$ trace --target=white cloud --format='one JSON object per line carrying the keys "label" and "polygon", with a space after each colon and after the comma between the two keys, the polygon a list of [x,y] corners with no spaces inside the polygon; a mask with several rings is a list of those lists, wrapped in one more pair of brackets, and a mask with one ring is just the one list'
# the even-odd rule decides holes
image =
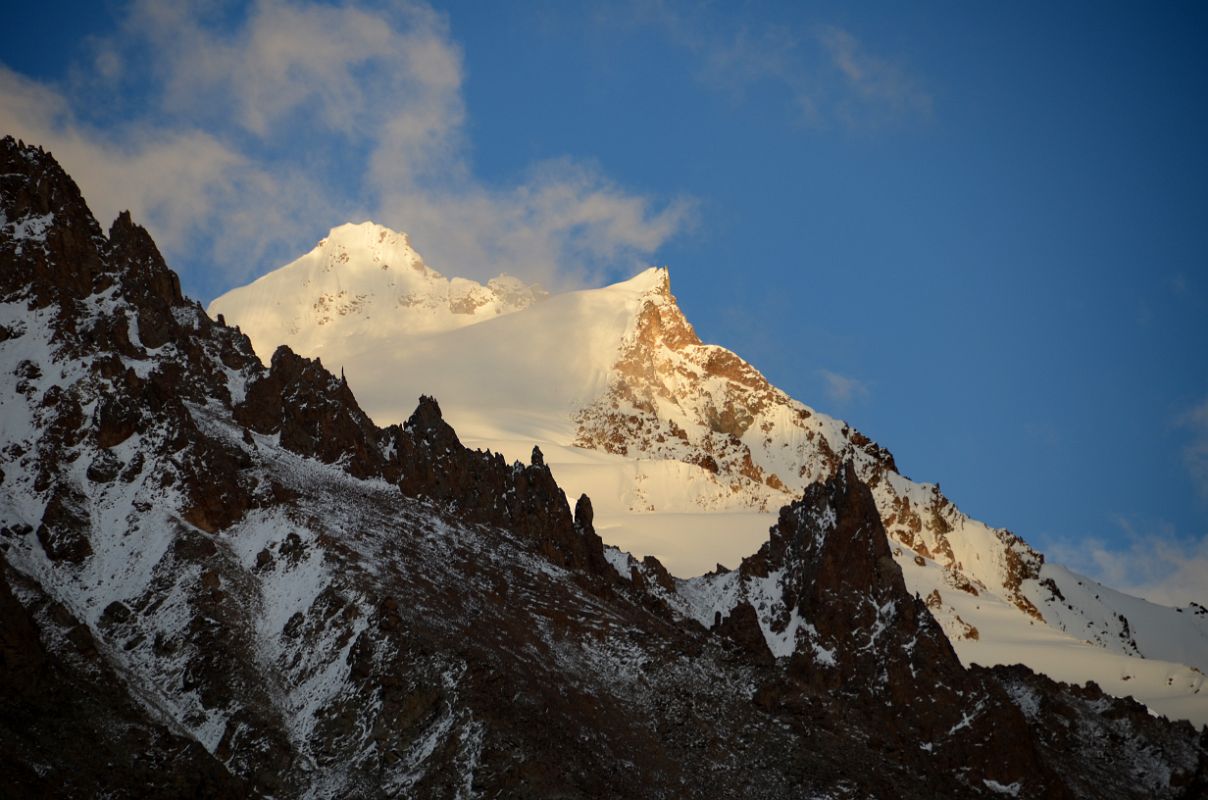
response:
{"label": "white cloud", "polygon": [[798,38],[782,27],[768,26],[756,32],[743,25],[727,35],[711,40],[699,35],[686,39],[692,49],[699,51],[704,59],[704,76],[708,82],[739,94],[750,85],[765,80],[776,80],[790,84],[795,83],[800,50]]}
{"label": "white cloud", "polygon": [[839,405],[846,405],[855,400],[862,400],[867,398],[869,394],[868,386],[863,382],[853,377],[847,376],[823,369],[817,372],[824,380],[827,393],[831,400]]}
{"label": "white cloud", "polygon": [[1115,589],[1165,605],[1184,606],[1193,601],[1208,606],[1208,537],[1195,540],[1176,536],[1170,525],[1162,524],[1143,529],[1125,518],[1118,521],[1125,535],[1125,544],[1110,544],[1101,539],[1089,538],[1072,545],[1051,546],[1047,555],[1049,559],[1083,573]]}
{"label": "white cloud", "polygon": [[1203,497],[1208,498],[1208,397],[1203,402],[1183,415],[1180,420],[1181,426],[1189,430],[1189,439],[1183,450],[1184,459],[1191,478],[1197,490]]}
{"label": "white cloud", "polygon": [[463,264],[462,271],[472,271],[473,265],[490,264],[492,271],[505,271],[549,282],[580,283],[593,280],[594,273],[606,264],[633,260],[652,251],[690,221],[692,204],[681,199],[656,211],[647,199],[627,193],[590,168],[568,162],[545,162],[534,167],[523,184],[508,190],[495,191],[473,184],[450,188],[435,187],[415,192],[409,183],[382,188],[382,209],[385,219],[406,220],[424,235],[415,241],[431,264]]}
{"label": "white cloud", "polygon": [[846,30],[832,26],[824,26],[817,31],[817,39],[829,55],[831,65],[842,76],[847,92],[835,100],[835,113],[851,124],[875,122],[881,118],[912,114],[925,117],[930,115],[932,108],[932,98],[902,66],[870,53],[858,39]]}
{"label": "white cloud", "polygon": [[876,127],[889,122],[930,117],[934,100],[904,64],[873,52],[851,32],[833,25],[816,25],[798,29],[770,23],[758,27],[734,22],[697,5],[689,8],[663,0],[636,0],[628,19],[662,28],[673,42],[699,59],[701,81],[740,99],[749,88],[761,83],[779,86],[803,123],[822,128],[837,123],[850,128]]}
{"label": "white cloud", "polygon": [[[1113,588],[1163,604],[1183,606],[1192,601],[1208,606],[1208,534],[1198,539],[1178,534],[1172,525],[1162,522],[1141,524],[1127,517],[1119,517],[1116,521],[1124,537],[1120,540],[1110,542],[1093,536],[1073,543],[1053,543],[1047,549],[1047,556],[1052,560],[1088,575]],[[1208,497],[1208,398],[1179,417],[1174,422],[1189,432],[1183,451],[1184,460],[1194,486],[1204,497]]]}
{"label": "white cloud", "polygon": [[284,126],[320,129],[377,143],[414,167],[457,145],[464,114],[460,88],[463,80],[462,57],[442,17],[424,5],[398,5],[396,14],[370,11],[351,5],[290,4],[274,0],[257,1],[242,24],[231,31],[210,22],[196,4],[166,4],[149,0],[139,0],[133,6],[118,46],[146,48],[156,71],[164,76],[159,98],[164,111],[199,124],[215,124],[229,120],[260,138],[281,133]]}
{"label": "white cloud", "polygon": [[25,78],[0,65],[0,130],[48,148],[78,183],[103,227],[125,208],[153,231],[158,243],[168,254],[179,254],[195,246],[204,233],[222,231],[222,238],[209,242],[210,251],[226,259],[231,277],[247,277],[246,270],[266,253],[273,240],[300,236],[299,218],[315,211],[322,192],[288,171],[268,172],[213,134],[199,129],[132,125],[103,131],[80,122],[66,97],[56,89]]}
{"label": "white cloud", "polygon": [[[554,286],[590,276],[603,267],[636,268],[691,219],[691,203],[681,200],[661,205],[619,187],[593,169],[565,160],[536,165],[520,185],[490,189],[474,178],[466,141],[462,54],[443,16],[422,3],[395,3],[386,8],[258,0],[237,21],[213,16],[214,4],[134,0],[117,35],[96,43],[93,61],[64,86],[40,85],[0,66],[0,128],[51,149],[77,181],[103,224],[124,207],[147,225],[171,261],[207,254],[221,271],[210,288],[215,292],[275,266],[307,249],[316,233],[350,219],[368,217],[408,232],[434,267],[480,279],[504,270]],[[142,105],[120,122],[98,123],[93,98],[143,97]]]}

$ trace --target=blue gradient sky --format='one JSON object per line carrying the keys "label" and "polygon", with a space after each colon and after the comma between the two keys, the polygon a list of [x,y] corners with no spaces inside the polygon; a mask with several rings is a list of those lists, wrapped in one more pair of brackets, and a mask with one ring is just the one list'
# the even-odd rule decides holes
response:
{"label": "blue gradient sky", "polygon": [[[560,287],[619,278],[648,263],[669,264],[675,292],[703,338],[735,349],[791,395],[849,421],[892,450],[906,475],[934,482],[971,515],[1008,527],[1077,568],[1139,591],[1208,594],[1208,52],[1208,14],[1202,4],[904,4],[442,3],[436,7],[363,2],[352,16],[344,7],[209,4],[207,11],[164,12],[165,4],[106,3],[10,8],[0,57],[0,126],[50,146],[104,214],[129,206],[148,223],[193,294],[205,300],[297,256],[336,223],[368,217],[411,232],[421,253],[445,273],[484,277],[504,269]],[[305,38],[322,32],[333,53]],[[276,59],[293,36],[299,52]]]}

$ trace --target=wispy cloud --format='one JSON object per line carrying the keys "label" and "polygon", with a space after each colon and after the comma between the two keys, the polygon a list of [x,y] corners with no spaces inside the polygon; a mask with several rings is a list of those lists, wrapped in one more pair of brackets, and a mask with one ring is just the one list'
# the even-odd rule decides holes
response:
{"label": "wispy cloud", "polygon": [[[1046,556],[1090,576],[1113,588],[1166,605],[1185,605],[1192,601],[1208,605],[1208,535],[1197,538],[1180,533],[1168,522],[1140,522],[1125,515],[1115,518],[1121,536],[1111,538],[1089,537],[1073,542],[1057,542],[1049,545]],[[1208,498],[1208,397],[1202,402],[1176,417],[1173,423],[1188,432],[1182,454],[1193,485],[1203,497]]]}
{"label": "wispy cloud", "polygon": [[171,257],[202,246],[235,277],[247,277],[246,271],[283,240],[298,244],[303,228],[297,221],[331,212],[319,187],[298,170],[267,170],[215,134],[195,127],[172,127],[134,123],[102,129],[81,122],[67,97],[55,88],[37,83],[0,66],[0,130],[49,148],[75,178],[103,226],[125,207],[152,229],[161,246]]}
{"label": "wispy cloud", "polygon": [[1180,426],[1188,431],[1189,435],[1183,451],[1185,463],[1193,483],[1202,497],[1208,498],[1208,397],[1203,402],[1186,412],[1179,420]]}
{"label": "wispy cloud", "polygon": [[834,25],[817,24],[796,28],[781,24],[734,24],[707,6],[688,6],[667,0],[637,0],[628,19],[661,28],[673,43],[693,54],[698,61],[701,81],[738,99],[760,83],[779,87],[800,121],[810,126],[825,127],[837,124],[856,130],[931,117],[934,99],[904,62],[875,52],[852,32]]}
{"label": "wispy cloud", "polygon": [[1113,544],[1099,538],[1087,538],[1076,543],[1051,546],[1046,555],[1051,560],[1088,575],[1111,587],[1164,605],[1186,606],[1190,601],[1208,605],[1208,536],[1198,539],[1177,536],[1170,524],[1160,523],[1142,526],[1126,518],[1117,519],[1124,536],[1124,544]]}
{"label": "wispy cloud", "polygon": [[[0,129],[51,148],[77,180],[103,222],[128,206],[151,230],[172,260],[207,256],[219,270],[210,289],[216,291],[278,264],[309,244],[306,235],[353,218],[371,217],[409,233],[433,266],[477,278],[507,271],[554,285],[580,281],[604,267],[636,267],[692,219],[692,203],[684,198],[659,203],[621,188],[591,166],[564,160],[535,164],[520,184],[491,188],[476,180],[466,141],[463,58],[443,16],[422,3],[394,3],[388,7],[258,0],[236,19],[215,16],[213,4],[134,1],[117,35],[96,43],[94,60],[61,85],[38,83],[0,66]],[[119,117],[95,112],[105,100],[128,103],[131,95],[142,101]]]}
{"label": "wispy cloud", "polygon": [[867,399],[870,390],[865,382],[855,378],[823,369],[817,372],[823,380],[828,397],[839,406],[845,406],[854,401]]}
{"label": "wispy cloud", "polygon": [[834,26],[823,26],[816,33],[816,37],[830,57],[830,63],[842,77],[847,90],[834,101],[835,112],[849,124],[875,122],[882,118],[909,115],[930,116],[932,109],[932,98],[907,71],[904,66],[874,54],[850,32]]}

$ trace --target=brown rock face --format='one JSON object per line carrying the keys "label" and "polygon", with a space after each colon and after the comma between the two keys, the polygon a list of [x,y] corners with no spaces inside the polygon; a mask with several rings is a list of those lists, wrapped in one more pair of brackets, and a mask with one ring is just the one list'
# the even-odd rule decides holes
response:
{"label": "brown rock face", "polygon": [[178,276],[168,268],[154,241],[143,227],[134,223],[129,211],[122,211],[110,227],[108,238],[110,260],[127,265],[124,285],[136,288],[148,304],[158,303],[163,309],[186,304],[182,294]]}
{"label": "brown rock face", "polygon": [[[973,666],[972,674],[1001,686],[1025,716],[1043,762],[1052,770],[1063,775],[1075,797],[1106,797],[1135,800],[1164,795],[1185,799],[1208,797],[1208,760],[1197,754],[1197,737],[1201,753],[1208,742],[1208,727],[1197,736],[1191,725],[1184,721],[1173,724],[1152,716],[1146,707],[1130,699],[1109,697],[1092,682],[1082,687],[1059,684],[1020,665],[988,668]],[[1172,758],[1168,765],[1159,769],[1131,751],[1129,743],[1145,739],[1152,752],[1161,752]],[[1123,763],[1132,763],[1135,773],[1125,776],[1116,767]],[[1069,771],[1065,765],[1077,762],[1090,768]]]}
{"label": "brown rock face", "polygon": [[834,478],[807,488],[802,500],[784,508],[767,544],[739,567],[739,575],[749,580],[780,573],[785,615],[778,626],[787,630],[790,616],[808,621],[811,629],[788,660],[787,671],[761,687],[759,702],[773,708],[807,708],[836,697],[848,715],[865,716],[883,746],[905,754],[927,745],[919,764],[963,769],[974,786],[987,779],[1002,785],[1032,786],[1039,796],[1065,797],[1055,775],[1048,773],[1029,741],[1024,719],[997,686],[973,678],[961,665],[950,644],[923,601],[907,591],[900,568],[893,559],[872,494],[849,464]]}
{"label": "brown rock face", "polygon": [[723,618],[718,613],[714,628],[716,633],[732,641],[756,663],[767,666],[774,662],[774,657],[769,649],[758,620],[757,612],[749,602],[743,600],[732,608],[728,615]]}
{"label": "brown rock face", "polygon": [[361,410],[346,382],[331,375],[318,361],[296,355],[288,347],[282,346],[273,355],[269,371],[249,387],[245,401],[235,408],[235,419],[259,434],[280,434],[280,445],[298,454],[315,458],[326,463],[342,463],[356,477],[380,475],[385,462],[377,446],[378,430]]}
{"label": "brown rock face", "polygon": [[[386,430],[386,447],[392,452],[391,469],[399,471],[399,485],[404,495],[430,498],[448,506],[455,506],[461,518],[504,526],[530,537],[545,556],[561,566],[576,568],[598,575],[612,574],[604,558],[602,542],[591,526],[590,501],[580,500],[573,518],[565,496],[535,447],[531,465],[507,464],[500,455],[469,450],[461,445],[452,428],[444,421],[437,401],[429,397],[421,397],[416,410],[402,427],[394,426]],[[575,525],[579,516],[585,524]]]}
{"label": "brown rock face", "polygon": [[[5,215],[9,224],[24,224],[27,237],[0,236],[0,294],[12,297],[31,291],[29,299],[33,307],[44,307],[55,302],[67,302],[90,295],[103,268],[98,250],[105,240],[73,181],[49,155],[40,149],[22,147],[9,136],[0,141],[0,191],[4,198]],[[64,221],[78,222],[78,225],[63,225]]]}
{"label": "brown rock face", "polygon": [[90,523],[86,498],[66,485],[60,484],[53,492],[43,514],[41,525],[37,528],[37,538],[48,558],[54,561],[65,561],[77,565],[93,553],[88,538]]}
{"label": "brown rock face", "polygon": [[574,523],[576,528],[582,533],[590,533],[594,534],[594,514],[590,498],[585,494],[581,494],[575,505],[574,514]]}
{"label": "brown rock face", "polygon": [[144,347],[155,349],[170,341],[177,332],[178,324],[172,314],[172,309],[185,304],[176,274],[168,269],[158,249],[145,229],[133,222],[128,211],[123,211],[110,227],[108,260],[112,263],[124,264],[126,271],[122,284],[129,288],[130,299],[139,307],[138,322],[138,337]]}

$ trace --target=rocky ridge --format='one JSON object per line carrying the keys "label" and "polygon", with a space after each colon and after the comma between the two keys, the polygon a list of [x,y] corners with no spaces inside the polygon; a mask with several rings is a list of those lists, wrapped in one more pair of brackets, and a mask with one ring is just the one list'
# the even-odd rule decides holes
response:
{"label": "rocky ridge", "polygon": [[[1026,670],[963,669],[924,602],[910,594],[892,554],[873,494],[855,466],[843,466],[783,511],[765,547],[734,571],[677,583],[653,558],[639,562],[603,548],[586,497],[572,511],[538,450],[526,465],[462,446],[434,400],[425,397],[405,424],[379,428],[366,417],[347,382],[283,347],[263,367],[243,333],[210,319],[186,297],[145,232],[124,215],[103,235],[70,180],[49,155],[6,138],[0,142],[0,367],[15,378],[0,398],[0,732],[7,796],[185,796],[364,796],[935,797],[1196,797],[1208,787],[1207,733],[1147,715],[1128,703],[1037,678]],[[1111,732],[1114,761],[1102,759],[1093,742]]]}
{"label": "rocky ridge", "polygon": [[[370,326],[360,313],[348,316],[345,328],[329,325],[292,328],[255,309],[272,306],[301,319],[308,314],[306,275],[293,265],[214,301],[210,309],[242,324],[265,359],[282,342],[345,372],[355,381],[363,407],[381,424],[404,420],[412,411],[397,400],[435,392],[462,434],[475,444],[524,459],[536,440],[560,484],[594,496],[597,525],[611,544],[660,557],[677,576],[695,575],[719,562],[733,565],[758,544],[777,510],[806,486],[834,475],[849,460],[872,488],[892,550],[910,589],[924,597],[965,663],[1025,663],[1060,680],[1095,680],[1117,696],[1135,695],[1159,712],[1208,723],[1208,617],[1195,606],[1169,610],[1120,593],[1051,563],[1012,531],[990,527],[963,514],[936,485],[912,481],[900,473],[893,455],[847,424],[798,402],[770,384],[753,366],[723,347],[702,343],[673,297],[666,269],[652,269],[615,286],[555,295],[508,313],[460,317],[456,329],[445,329],[445,311],[416,305],[376,311]],[[333,275],[386,274],[356,254]]]}
{"label": "rocky ridge", "polygon": [[[770,384],[754,367],[727,349],[701,342],[671,293],[667,270],[658,270],[654,287],[645,295],[625,336],[607,390],[598,400],[575,413],[576,445],[639,459],[672,459],[694,464],[730,488],[735,504],[767,510],[787,503],[804,487],[831,478],[850,465],[871,489],[894,556],[907,572],[908,586],[929,598],[929,606],[952,642],[981,661],[986,654],[962,644],[979,639],[980,609],[1002,599],[1025,618],[1117,654],[1173,662],[1161,681],[1179,682],[1189,696],[1201,693],[1208,664],[1208,616],[1196,613],[1197,608],[1164,610],[1105,589],[1064,569],[1046,564],[1043,555],[1010,530],[993,528],[963,514],[935,484],[917,483],[899,473],[893,454],[850,426],[804,405]],[[1166,638],[1163,630],[1139,630],[1130,624],[1129,613],[1163,617],[1148,627],[1180,631]],[[1205,717],[1205,709],[1196,708],[1192,718]]]}
{"label": "rocky ridge", "polygon": [[[612,384],[602,398],[577,413],[578,445],[643,458],[672,458],[696,464],[722,478],[741,501],[763,509],[779,507],[804,487],[836,474],[843,464],[854,464],[860,477],[872,487],[888,535],[910,551],[955,572],[968,582],[995,590],[1026,613],[1038,617],[1040,612],[1022,589],[1024,581],[1039,578],[1043,557],[1010,531],[990,529],[966,517],[933,485],[914,483],[900,476],[893,455],[850,426],[813,410],[771,385],[754,367],[724,347],[703,344],[671,295],[668,272],[660,270],[657,285],[646,297],[623,344]],[[993,554],[990,564],[974,563],[968,553]]]}

